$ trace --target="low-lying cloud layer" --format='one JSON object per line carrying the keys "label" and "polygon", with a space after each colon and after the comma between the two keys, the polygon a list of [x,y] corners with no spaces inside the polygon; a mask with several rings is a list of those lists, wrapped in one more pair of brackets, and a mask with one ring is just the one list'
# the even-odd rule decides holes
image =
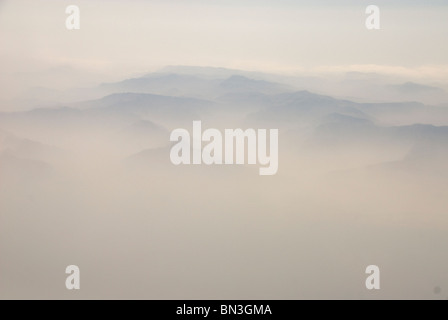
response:
{"label": "low-lying cloud layer", "polygon": [[[201,68],[171,70],[96,87],[87,93],[98,97],[61,106],[0,114],[0,242],[1,298],[106,298],[195,299],[404,298],[437,298],[433,287],[448,288],[446,242],[447,215],[448,110],[418,102],[357,102],[302,90],[293,83],[262,80],[249,73]],[[194,120],[200,120],[204,128],[279,129],[279,167],[276,176],[258,176],[258,165],[209,166],[205,165],[175,166],[170,161],[170,132],[177,128],[191,128]],[[382,270],[382,290],[373,293],[364,289],[365,267],[377,264]],[[81,267],[81,290],[75,293],[65,290],[65,267],[72,264]],[[401,97],[415,93],[415,84],[387,87]],[[434,90],[421,85],[422,90]]]}

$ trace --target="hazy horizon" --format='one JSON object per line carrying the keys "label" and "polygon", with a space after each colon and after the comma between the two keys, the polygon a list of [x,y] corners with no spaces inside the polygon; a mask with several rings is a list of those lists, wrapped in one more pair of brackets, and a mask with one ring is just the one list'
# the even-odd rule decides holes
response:
{"label": "hazy horizon", "polygon": [[439,1],[394,1],[376,1],[381,10],[381,29],[371,33],[364,27],[366,1],[344,1],[336,3],[332,1],[253,1],[175,1],[168,4],[164,1],[134,1],[132,6],[119,1],[76,1],[81,10],[81,29],[73,32],[65,29],[65,8],[71,2],[51,0],[38,1],[15,1],[1,1],[0,8],[0,65],[3,74],[0,84],[3,88],[0,100],[9,100],[15,98],[31,87],[43,87],[57,89],[92,86],[104,82],[116,81],[144,73],[153,72],[167,65],[211,66],[290,75],[319,75],[324,77],[352,71],[380,73],[414,81],[418,79],[426,84],[438,84],[448,91],[448,47],[446,40],[448,6]]}

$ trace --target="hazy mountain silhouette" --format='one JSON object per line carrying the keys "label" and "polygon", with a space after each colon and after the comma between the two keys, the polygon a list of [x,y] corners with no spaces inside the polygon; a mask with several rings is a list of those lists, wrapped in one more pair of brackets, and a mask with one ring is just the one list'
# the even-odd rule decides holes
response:
{"label": "hazy mountain silhouette", "polygon": [[446,92],[442,89],[437,87],[424,85],[412,82],[407,82],[402,84],[396,85],[390,85],[389,87],[403,93],[408,93],[412,94],[424,92],[429,92],[433,94],[436,93],[441,93]]}
{"label": "hazy mountain silhouette", "polygon": [[221,78],[215,75],[213,78],[201,76],[193,75],[169,73],[165,74],[156,73],[137,78],[128,79],[120,82],[103,84],[99,88],[102,92],[117,93],[125,92],[134,93],[148,93],[160,95],[165,95],[181,97],[191,97],[211,99],[229,93],[252,92],[267,94],[273,94],[293,90],[291,87],[277,83],[261,80],[256,80],[240,75],[231,74],[229,77]]}
{"label": "hazy mountain silhouette", "polygon": [[286,93],[272,96],[270,106],[267,108],[249,116],[249,118],[260,121],[267,122],[274,121],[274,123],[279,123],[284,122],[288,123],[301,122],[308,122],[313,123],[321,118],[334,113],[367,119],[370,117],[359,109],[360,105],[356,103],[346,100],[340,100],[327,96],[315,94],[307,91],[298,91],[300,92]]}
{"label": "hazy mountain silhouette", "polygon": [[0,153],[9,155],[11,157],[15,157],[25,159],[37,160],[42,162],[49,161],[54,158],[64,156],[64,151],[56,147],[46,145],[42,143],[28,139],[20,138],[15,135],[5,131],[0,130]]}

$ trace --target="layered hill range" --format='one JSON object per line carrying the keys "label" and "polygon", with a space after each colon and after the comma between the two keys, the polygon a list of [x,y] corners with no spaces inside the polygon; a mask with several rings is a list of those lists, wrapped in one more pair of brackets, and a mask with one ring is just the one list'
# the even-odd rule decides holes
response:
{"label": "layered hill range", "polygon": [[[189,127],[193,120],[202,120],[206,126],[224,128],[278,128],[288,151],[307,154],[318,149],[342,151],[346,148],[355,151],[371,147],[373,155],[380,149],[387,150],[397,148],[387,160],[408,162],[439,159],[444,156],[448,137],[448,109],[442,105],[434,106],[411,100],[422,94],[448,95],[441,89],[408,82],[397,85],[383,84],[383,91],[396,91],[403,99],[407,96],[411,99],[400,102],[358,102],[345,98],[338,98],[301,89],[307,81],[312,85],[318,80],[311,78],[277,78],[285,83],[263,80],[264,74],[225,69],[185,67],[168,67],[160,72],[112,83],[105,83],[93,88],[68,90],[65,95],[95,96],[99,98],[56,106],[35,108],[28,111],[0,113],[0,125],[2,132],[1,157],[41,161],[46,157],[36,157],[36,150],[44,155],[50,149],[72,149],[72,145],[83,149],[83,145],[96,141],[120,158],[134,158],[143,154],[151,155],[169,147],[169,132],[178,126]],[[356,76],[365,82],[365,77],[349,74],[343,83],[353,83]],[[34,95],[43,90],[47,97],[50,90],[34,89]],[[33,145],[28,153],[22,145]],[[378,164],[373,158],[369,165]]]}

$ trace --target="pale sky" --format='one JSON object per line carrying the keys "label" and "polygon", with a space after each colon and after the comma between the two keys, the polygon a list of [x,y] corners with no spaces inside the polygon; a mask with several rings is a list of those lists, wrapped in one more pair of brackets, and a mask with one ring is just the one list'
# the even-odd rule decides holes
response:
{"label": "pale sky", "polygon": [[[155,70],[166,65],[192,65],[224,67],[271,72],[281,72],[372,71],[408,73],[446,79],[448,72],[448,8],[445,1],[319,1],[273,0],[253,1],[249,0],[229,1],[145,1],[51,0],[29,1],[0,1],[0,66],[2,73],[0,84],[6,88],[29,82],[33,85],[33,74],[55,74],[64,77],[57,83],[71,85],[88,85],[92,82]],[[381,10],[381,30],[367,30],[365,26],[365,8],[370,4],[377,4]],[[73,3],[81,9],[81,29],[69,31],[65,26],[65,8]]]}

